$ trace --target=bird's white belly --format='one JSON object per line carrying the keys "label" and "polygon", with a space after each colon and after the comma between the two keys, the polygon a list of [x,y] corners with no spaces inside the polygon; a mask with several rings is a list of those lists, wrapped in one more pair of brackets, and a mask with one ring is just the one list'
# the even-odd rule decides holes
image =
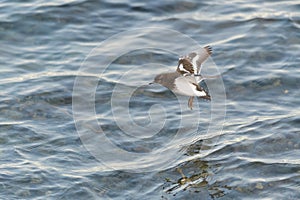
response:
{"label": "bird's white belly", "polygon": [[197,84],[194,78],[195,77],[178,77],[177,79],[176,77],[174,84],[175,82],[176,88],[175,87],[174,92],[182,95],[191,96],[205,96],[208,95],[204,92],[206,91],[198,91],[196,85],[192,85],[194,84],[192,83]]}

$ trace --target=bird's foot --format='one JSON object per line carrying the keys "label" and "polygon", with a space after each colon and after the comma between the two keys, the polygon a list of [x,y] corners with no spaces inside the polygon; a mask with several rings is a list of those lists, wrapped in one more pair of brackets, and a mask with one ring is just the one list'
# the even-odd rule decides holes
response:
{"label": "bird's foot", "polygon": [[189,98],[188,102],[188,106],[192,111],[193,103],[194,96],[193,96]]}

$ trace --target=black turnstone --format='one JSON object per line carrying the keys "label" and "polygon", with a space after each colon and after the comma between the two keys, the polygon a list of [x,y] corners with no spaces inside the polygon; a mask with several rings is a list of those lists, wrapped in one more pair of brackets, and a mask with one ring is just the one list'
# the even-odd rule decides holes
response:
{"label": "black turnstone", "polygon": [[167,73],[160,74],[155,77],[154,82],[162,85],[166,87],[175,93],[187,96],[190,96],[188,102],[188,106],[191,110],[193,106],[193,100],[195,96],[205,99],[210,100],[211,98],[207,91],[206,91],[198,84],[205,79],[200,73],[202,64],[212,53],[212,49],[210,46],[206,46],[200,50],[196,52],[191,53],[186,56],[179,58],[177,69],[175,72]]}

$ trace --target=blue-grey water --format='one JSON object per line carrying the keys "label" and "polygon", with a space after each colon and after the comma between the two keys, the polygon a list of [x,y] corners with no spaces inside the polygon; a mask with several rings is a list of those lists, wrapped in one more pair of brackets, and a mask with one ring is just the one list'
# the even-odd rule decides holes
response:
{"label": "blue-grey water", "polygon": [[[258,0],[250,2],[236,0],[230,1],[154,1],[144,2],[133,0],[122,1],[60,0],[51,1],[41,0],[16,1],[2,0],[0,7],[0,199],[300,199],[300,37],[300,1],[266,1]],[[172,41],[172,37],[142,37],[142,33],[130,34],[129,39],[119,40],[103,49],[100,43],[118,34],[138,28],[148,31],[147,27],[154,27],[158,30],[173,30],[183,34],[202,45],[211,45],[213,49],[212,59],[219,70],[225,87],[226,101],[226,119],[213,120],[213,125],[220,126],[223,131],[205,135],[210,119],[211,102],[198,99],[190,111],[186,105],[188,97],[182,97],[182,103],[168,90],[158,85],[147,85],[158,73],[175,70],[179,56],[185,54],[190,47],[186,39]],[[88,137],[94,149],[105,153],[94,156],[78,131],[93,130],[96,138],[105,132],[105,136],[117,149],[110,149],[106,140],[101,143]],[[116,50],[130,47],[134,50],[117,57],[103,73],[96,70],[104,68],[96,63],[109,58]],[[95,103],[95,115],[99,125],[89,125],[93,118],[86,110],[88,104],[74,105],[74,100],[89,99]],[[95,79],[97,83],[94,89],[95,97],[75,94],[76,80],[80,80],[79,84],[86,84],[80,91],[85,95],[84,87],[90,88],[89,81]],[[122,157],[119,152],[129,152],[143,157]],[[93,57],[90,53],[96,46],[102,54]],[[83,63],[90,68],[94,64],[95,73],[82,69]],[[143,47],[166,44],[165,49]],[[168,51],[168,44],[171,49],[178,49],[178,54]],[[135,123],[130,119],[124,109],[128,109]],[[131,43],[138,38],[142,38],[141,43]],[[129,105],[124,101],[130,92]],[[175,135],[178,129],[182,131],[176,139]],[[74,107],[79,117],[74,116]],[[103,132],[98,133],[100,125]]]}

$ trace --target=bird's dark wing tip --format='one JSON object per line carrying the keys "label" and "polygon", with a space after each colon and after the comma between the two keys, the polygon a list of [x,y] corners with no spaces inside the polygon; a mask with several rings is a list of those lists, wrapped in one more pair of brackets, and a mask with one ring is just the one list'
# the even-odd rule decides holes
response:
{"label": "bird's dark wing tip", "polygon": [[208,45],[203,48],[206,50],[209,55],[211,55],[213,51],[211,46]]}

